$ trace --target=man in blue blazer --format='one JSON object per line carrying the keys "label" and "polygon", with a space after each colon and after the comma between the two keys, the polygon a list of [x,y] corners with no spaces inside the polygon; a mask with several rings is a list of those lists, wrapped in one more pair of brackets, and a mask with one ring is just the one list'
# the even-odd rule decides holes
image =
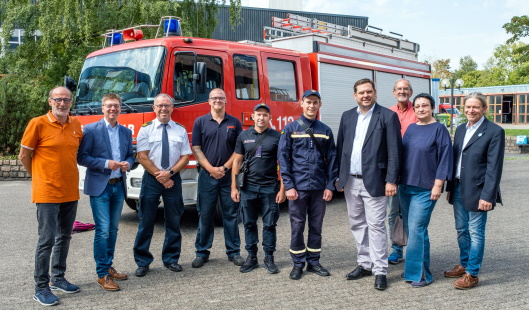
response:
{"label": "man in blue blazer", "polygon": [[128,275],[117,272],[113,267],[113,260],[119,222],[126,193],[126,173],[133,164],[134,157],[132,145],[132,131],[118,123],[118,117],[121,111],[121,98],[118,94],[109,93],[102,98],[102,110],[105,117],[97,122],[86,125],[83,131],[84,135],[80,145],[77,157],[78,164],[87,167],[84,185],[84,193],[90,196],[90,202],[95,223],[94,250],[94,257],[96,262],[97,282],[103,289],[115,291],[121,289],[113,280],[126,280]]}
{"label": "man in blue blazer", "polygon": [[499,185],[502,173],[505,143],[505,133],[501,127],[487,120],[484,115],[487,110],[486,98],[480,93],[470,93],[464,100],[464,109],[468,122],[459,126],[455,134],[453,147],[455,164],[453,168],[454,181],[447,182],[447,196],[449,203],[453,204],[457,239],[460,251],[460,264],[444,273],[445,277],[455,278],[462,277],[454,282],[454,287],[458,289],[469,289],[478,285],[478,275],[483,258],[485,241],[485,229],[488,212],[493,209],[496,203],[502,203]]}
{"label": "man in blue blazer", "polygon": [[337,143],[337,155],[339,166],[339,178],[336,182],[337,190],[345,192],[350,228],[355,239],[358,252],[357,257],[358,266],[355,270],[345,276],[349,280],[355,280],[372,274],[376,275],[374,287],[379,290],[387,289],[388,250],[387,235],[385,223],[387,198],[396,194],[402,148],[399,119],[396,113],[376,103],[376,90],[373,81],[366,79],[361,79],[354,84],[354,96],[359,106],[343,113],[339,128]]}

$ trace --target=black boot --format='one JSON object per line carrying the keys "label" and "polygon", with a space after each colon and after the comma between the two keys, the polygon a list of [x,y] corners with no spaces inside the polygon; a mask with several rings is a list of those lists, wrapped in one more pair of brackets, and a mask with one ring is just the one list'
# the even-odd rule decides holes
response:
{"label": "black boot", "polygon": [[270,255],[266,255],[264,261],[265,266],[268,273],[273,274],[278,273],[279,271],[278,267],[275,265],[274,260],[274,256]]}
{"label": "black boot", "polygon": [[240,272],[244,273],[249,272],[254,269],[259,267],[258,261],[256,256],[249,255],[247,258],[246,262],[240,267]]}

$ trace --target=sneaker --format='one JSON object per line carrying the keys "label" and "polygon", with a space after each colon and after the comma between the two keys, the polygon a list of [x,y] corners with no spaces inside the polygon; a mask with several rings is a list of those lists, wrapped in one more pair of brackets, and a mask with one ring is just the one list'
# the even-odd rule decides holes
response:
{"label": "sneaker", "polygon": [[66,279],[62,278],[63,279],[56,279],[54,282],[53,279],[50,283],[50,289],[53,290],[59,290],[66,293],[76,293],[80,291],[80,288],[76,285],[69,283]]}
{"label": "sneaker", "polygon": [[264,260],[264,264],[266,269],[268,273],[273,274],[275,274],[279,272],[279,270],[277,266],[275,265],[274,260],[274,256],[270,255],[266,255]]}
{"label": "sneaker", "polygon": [[244,273],[252,271],[254,269],[259,267],[258,261],[256,256],[248,256],[246,261],[240,268],[240,272]]}
{"label": "sneaker", "polygon": [[33,295],[33,299],[41,304],[41,305],[46,306],[52,306],[58,304],[59,304],[59,299],[51,292],[49,288],[44,289],[36,291],[34,297]]}
{"label": "sneaker", "polygon": [[403,261],[404,259],[402,254],[398,254],[397,252],[393,252],[388,258],[388,262],[391,264],[397,264]]}
{"label": "sneaker", "polygon": [[199,268],[203,266],[204,266],[205,263],[208,262],[208,257],[204,257],[198,256],[192,261],[192,268]]}
{"label": "sneaker", "polygon": [[230,257],[229,256],[228,260],[233,262],[235,266],[242,266],[245,262],[245,260],[238,254],[237,254]]}

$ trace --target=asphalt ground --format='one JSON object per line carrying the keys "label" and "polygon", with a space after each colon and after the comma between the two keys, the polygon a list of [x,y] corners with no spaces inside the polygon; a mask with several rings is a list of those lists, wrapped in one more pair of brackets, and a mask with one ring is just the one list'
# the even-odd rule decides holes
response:
{"label": "asphalt ground", "polygon": [[[136,266],[131,253],[138,223],[137,213],[124,206],[114,261],[116,269],[129,275],[129,280],[118,282],[122,289],[116,292],[105,292],[97,285],[92,248],[94,231],[73,234],[68,261],[67,279],[81,287],[81,292],[74,294],[56,293],[61,303],[55,308],[70,309],[478,309],[529,309],[528,268],[529,251],[528,194],[529,156],[507,153],[501,187],[505,206],[499,206],[488,216],[486,250],[478,287],[467,291],[455,290],[452,285],[454,279],[443,278],[443,271],[458,263],[458,252],[452,209],[443,196],[436,206],[429,228],[431,243],[431,268],[435,281],[425,288],[412,288],[400,278],[404,264],[390,265],[388,277],[389,289],[380,292],[373,288],[374,276],[348,282],[343,276],[355,268],[356,247],[349,229],[344,198],[338,197],[328,204],[324,225],[321,263],[331,271],[331,277],[321,277],[306,271],[298,282],[288,278],[292,265],[288,251],[290,230],[287,210],[283,208],[278,224],[278,236],[276,262],[281,270],[280,274],[270,275],[262,268],[263,252],[259,252],[260,268],[243,274],[225,256],[222,228],[215,228],[215,238],[209,263],[198,269],[191,268],[191,262],[194,258],[194,242],[197,225],[197,210],[187,209],[182,221],[183,244],[180,262],[184,270],[176,274],[163,267],[161,260],[161,251],[163,240],[163,211],[160,207],[151,248],[155,259],[148,274],[142,278],[133,276]],[[35,206],[30,203],[31,185],[29,181],[0,182],[0,208],[3,212],[0,218],[1,262],[1,296],[0,309],[35,309],[43,307],[32,299],[34,284],[33,280],[34,252],[37,236]],[[77,219],[82,222],[93,222],[88,197],[81,194]]]}

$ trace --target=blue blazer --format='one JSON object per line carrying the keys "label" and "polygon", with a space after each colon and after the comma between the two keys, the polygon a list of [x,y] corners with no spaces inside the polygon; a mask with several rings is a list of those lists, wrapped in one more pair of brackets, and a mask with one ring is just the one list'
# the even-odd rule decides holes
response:
{"label": "blue blazer", "polygon": [[[467,122],[458,127],[455,134],[453,147],[454,157],[453,177],[455,178],[459,159],[462,151],[460,179],[460,186],[462,203],[465,210],[469,211],[478,212],[479,200],[482,199],[490,203],[494,206],[498,203],[502,203],[500,188],[500,182],[502,173],[505,143],[505,137],[504,130],[499,126],[491,122],[485,118],[484,121],[470,139],[464,149],[462,147],[466,131]],[[452,181],[447,183],[447,188],[446,190],[453,193],[455,183]],[[453,204],[454,195],[449,195],[449,203]]]}
{"label": "blue blazer", "polygon": [[[400,176],[400,162],[402,158],[402,140],[400,130],[400,123],[396,113],[375,103],[373,113],[367,131],[364,143],[362,149],[362,172],[364,185],[369,194],[373,197],[385,196],[385,187],[386,183],[390,183],[397,184]],[[337,189],[339,190],[343,189],[350,175],[351,156],[358,118],[357,107],[343,113],[340,123],[337,141],[337,155],[339,167],[339,179]]]}
{"label": "blue blazer", "polygon": [[[105,167],[106,160],[112,159],[112,154],[110,141],[104,118],[99,121],[84,126],[83,133],[83,137],[77,155],[77,160],[78,164],[87,168],[84,184],[84,194],[92,196],[98,196],[103,192],[107,185],[110,178],[111,170]],[[134,161],[134,156],[132,144],[132,131],[122,125],[118,125],[120,144],[120,161],[128,161],[131,168]],[[122,173],[123,184],[126,197],[126,173]]]}

